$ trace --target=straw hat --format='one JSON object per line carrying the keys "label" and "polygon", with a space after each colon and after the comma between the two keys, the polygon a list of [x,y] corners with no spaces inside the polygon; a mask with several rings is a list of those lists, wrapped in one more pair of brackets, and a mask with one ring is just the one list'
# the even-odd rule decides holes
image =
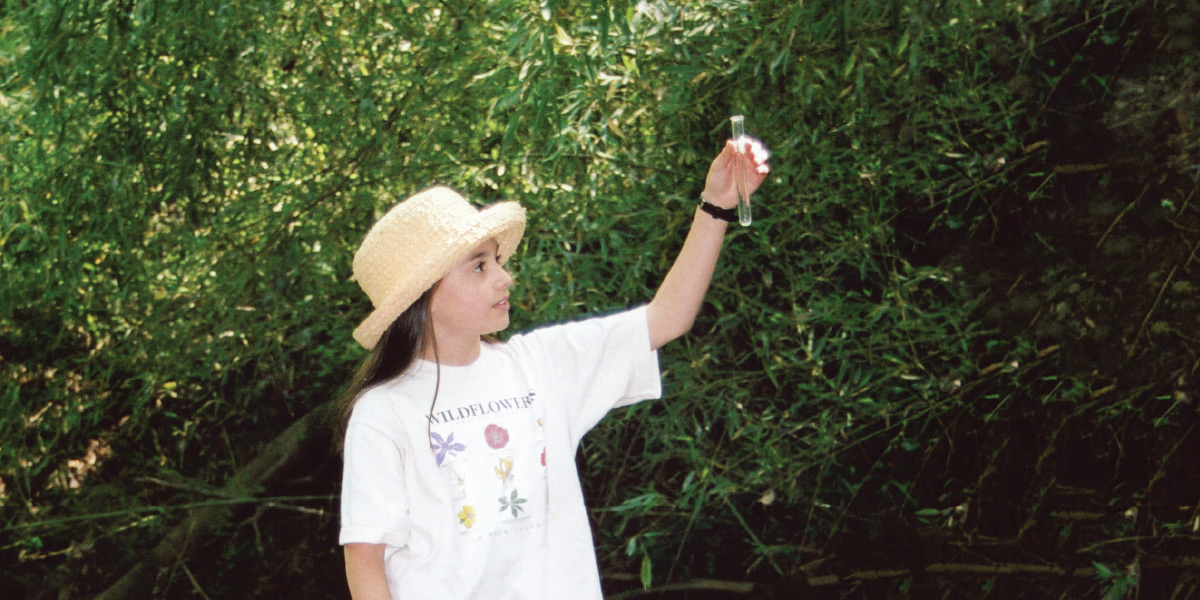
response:
{"label": "straw hat", "polygon": [[494,237],[499,245],[499,263],[505,263],[517,247],[525,228],[525,209],[515,202],[501,202],[480,211],[456,192],[446,187],[433,187],[419,193],[396,205],[373,226],[364,239],[353,259],[353,273],[359,285],[371,300],[375,310],[354,330],[354,338],[367,349],[372,349],[390,324],[420,296],[481,243]]}

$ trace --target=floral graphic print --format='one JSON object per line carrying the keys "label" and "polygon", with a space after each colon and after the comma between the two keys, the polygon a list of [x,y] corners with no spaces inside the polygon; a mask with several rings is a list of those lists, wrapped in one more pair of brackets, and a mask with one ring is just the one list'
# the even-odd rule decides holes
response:
{"label": "floral graphic print", "polygon": [[470,505],[464,505],[457,515],[460,521],[460,524],[469,529],[475,524],[476,518],[476,512],[474,507]]}
{"label": "floral graphic print", "polygon": [[452,457],[456,454],[465,450],[466,448],[464,444],[454,442],[454,434],[450,433],[448,437],[444,440],[437,432],[431,432],[430,435],[435,443],[431,445],[431,450],[436,453],[436,461],[438,466],[441,466],[448,453]]}
{"label": "floral graphic print", "polygon": [[494,470],[495,474],[501,481],[506,482],[512,478],[512,472],[514,463],[513,459],[509,457],[505,457],[500,459],[498,466]]}
{"label": "floral graphic print", "polygon": [[502,496],[498,499],[501,506],[499,510],[500,512],[504,512],[506,510],[510,510],[514,518],[517,517],[519,513],[524,512],[524,507],[522,506],[526,501],[526,499],[518,497],[518,491],[514,489],[509,497]]}
{"label": "floral graphic print", "polygon": [[505,447],[509,440],[509,435],[507,430],[494,424],[489,424],[485,429],[484,434],[488,445],[494,449],[499,449]]}

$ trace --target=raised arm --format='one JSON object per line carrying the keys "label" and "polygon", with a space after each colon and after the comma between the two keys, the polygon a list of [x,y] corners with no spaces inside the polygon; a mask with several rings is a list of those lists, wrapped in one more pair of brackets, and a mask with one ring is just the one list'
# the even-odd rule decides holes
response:
{"label": "raised arm", "polygon": [[[692,327],[712,277],[728,223],[703,212],[697,207],[684,245],[648,307],[647,316],[651,347],[656,349],[681,336]],[[760,186],[768,173],[767,160],[768,154],[761,144],[748,138],[742,138],[748,153],[738,154],[733,140],[727,142],[722,151],[710,165],[702,198],[715,206],[726,209],[736,207],[737,201],[734,173],[736,161],[744,161],[748,189],[751,193]]]}

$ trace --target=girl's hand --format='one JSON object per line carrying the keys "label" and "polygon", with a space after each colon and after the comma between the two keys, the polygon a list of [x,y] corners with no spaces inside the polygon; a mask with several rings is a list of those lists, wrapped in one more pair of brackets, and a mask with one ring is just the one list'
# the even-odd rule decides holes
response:
{"label": "girl's hand", "polygon": [[[769,153],[759,140],[746,136],[736,140],[728,140],[721,152],[711,164],[706,177],[706,183],[702,198],[721,208],[734,208],[737,204],[737,198],[735,174],[735,166],[738,160],[742,162],[746,179],[747,193],[752,194],[763,182],[769,171],[767,163]],[[737,153],[737,143],[741,143],[744,153]]]}

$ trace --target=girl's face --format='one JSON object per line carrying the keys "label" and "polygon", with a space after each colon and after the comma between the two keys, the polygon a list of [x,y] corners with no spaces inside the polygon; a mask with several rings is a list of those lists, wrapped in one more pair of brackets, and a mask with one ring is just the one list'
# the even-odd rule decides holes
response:
{"label": "girl's face", "polygon": [[514,279],[498,262],[498,243],[494,240],[488,240],[480,244],[464,259],[452,268],[436,287],[431,298],[430,311],[439,339],[447,335],[463,340],[477,339],[483,335],[494,333],[505,329],[509,323],[509,289]]}

